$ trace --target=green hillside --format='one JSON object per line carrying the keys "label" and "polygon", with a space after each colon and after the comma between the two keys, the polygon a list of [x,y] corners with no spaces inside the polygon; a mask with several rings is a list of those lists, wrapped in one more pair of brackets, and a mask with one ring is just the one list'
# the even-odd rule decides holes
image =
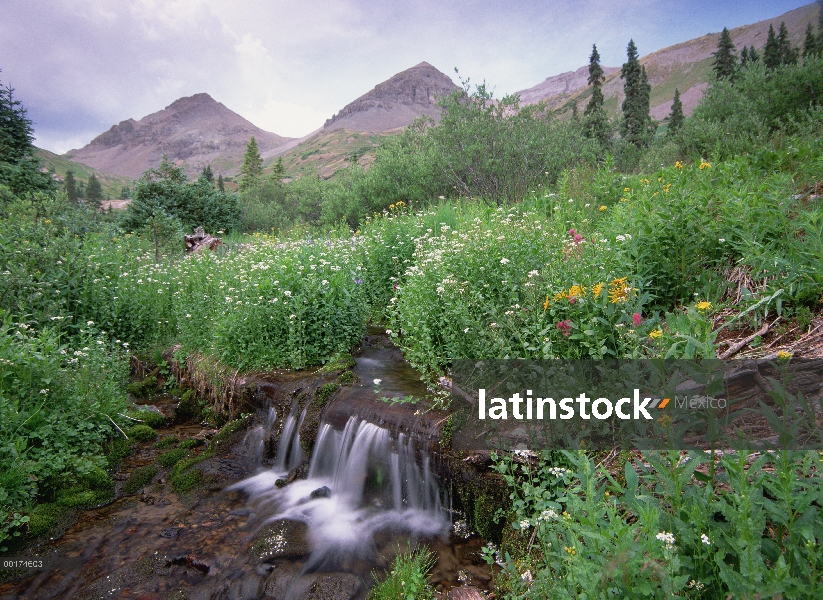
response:
{"label": "green hillside", "polygon": [[72,171],[77,181],[87,182],[93,173],[101,183],[105,196],[112,199],[121,198],[122,187],[132,187],[134,180],[127,177],[115,175],[101,171],[43,149],[37,148],[37,154],[43,161],[46,168],[54,171],[62,184],[68,170]]}

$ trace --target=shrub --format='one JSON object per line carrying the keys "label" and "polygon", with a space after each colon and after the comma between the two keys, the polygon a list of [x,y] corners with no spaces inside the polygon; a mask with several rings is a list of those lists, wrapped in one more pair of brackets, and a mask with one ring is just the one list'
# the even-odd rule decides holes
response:
{"label": "shrub", "polygon": [[156,431],[149,426],[144,424],[140,424],[129,428],[126,432],[129,437],[138,441],[144,442],[154,440],[158,435]]}

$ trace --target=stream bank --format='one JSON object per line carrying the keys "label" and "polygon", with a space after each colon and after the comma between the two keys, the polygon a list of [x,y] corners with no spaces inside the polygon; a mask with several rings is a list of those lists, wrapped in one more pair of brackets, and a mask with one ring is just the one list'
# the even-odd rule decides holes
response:
{"label": "stream bank", "polygon": [[[174,423],[174,413],[191,405],[171,396],[155,396],[143,401],[167,417],[158,438],[144,441],[123,462],[116,478],[116,499],[106,506],[82,512],[77,523],[58,539],[42,541],[25,551],[27,555],[81,556],[82,571],[37,573],[0,585],[0,598],[315,598],[346,599],[365,598],[376,574],[389,566],[394,555],[423,542],[438,554],[431,580],[443,599],[453,588],[490,590],[493,575],[479,555],[485,540],[472,531],[499,536],[491,517],[502,501],[502,484],[485,471],[486,458],[454,456],[440,444],[449,414],[441,411],[421,411],[418,404],[381,402],[378,398],[425,397],[427,389],[381,330],[369,330],[354,361],[312,371],[271,373],[232,381],[230,405],[236,418],[220,430],[191,419]],[[199,375],[178,367],[179,380],[190,385]]]}

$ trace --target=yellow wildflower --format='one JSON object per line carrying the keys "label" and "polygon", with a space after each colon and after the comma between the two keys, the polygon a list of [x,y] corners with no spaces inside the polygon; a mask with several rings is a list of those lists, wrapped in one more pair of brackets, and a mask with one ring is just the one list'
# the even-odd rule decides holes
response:
{"label": "yellow wildflower", "polygon": [[697,303],[696,308],[701,311],[707,310],[711,310],[712,306],[711,302],[705,301],[701,301]]}
{"label": "yellow wildflower", "polygon": [[661,329],[658,329],[654,330],[649,333],[649,337],[652,339],[656,339],[660,338],[663,334],[662,330]]}
{"label": "yellow wildflower", "polygon": [[616,278],[611,282],[609,284],[608,298],[610,303],[614,304],[626,301],[629,294],[632,290],[632,288],[626,285],[627,277]]}
{"label": "yellow wildflower", "polygon": [[599,297],[600,294],[603,288],[603,283],[598,283],[593,286],[591,291],[594,298]]}
{"label": "yellow wildflower", "polygon": [[570,287],[567,293],[568,298],[575,297],[580,297],[585,296],[586,291],[584,287],[575,285]]}
{"label": "yellow wildflower", "polygon": [[565,299],[568,299],[569,296],[568,291],[564,290],[555,294],[554,294],[553,298],[555,302]]}
{"label": "yellow wildflower", "polygon": [[663,180],[662,176],[658,178],[658,182],[662,182],[662,178]]}
{"label": "yellow wildflower", "polygon": [[629,187],[625,187],[624,190],[624,192],[631,192],[631,188]]}
{"label": "yellow wildflower", "polygon": [[621,197],[619,200],[619,202],[628,202],[628,199],[624,197]]}
{"label": "yellow wildflower", "polygon": [[675,166],[678,169],[683,169],[683,165],[681,161],[676,161]]}
{"label": "yellow wildflower", "polygon": [[565,551],[571,556],[572,556],[576,555],[576,550],[575,548],[566,546],[565,548],[564,546]]}
{"label": "yellow wildflower", "polygon": [[547,294],[545,300],[545,301],[543,304],[543,311],[545,312],[549,306],[550,304],[549,296]]}
{"label": "yellow wildflower", "polygon": [[607,209],[607,206],[603,205],[599,207],[600,212],[608,210]]}
{"label": "yellow wildflower", "polygon": [[781,350],[777,352],[777,358],[780,360],[787,360],[789,359],[794,355],[790,352]]}
{"label": "yellow wildflower", "polygon": [[711,168],[711,164],[703,160],[699,166],[699,168],[700,170],[709,169]]}

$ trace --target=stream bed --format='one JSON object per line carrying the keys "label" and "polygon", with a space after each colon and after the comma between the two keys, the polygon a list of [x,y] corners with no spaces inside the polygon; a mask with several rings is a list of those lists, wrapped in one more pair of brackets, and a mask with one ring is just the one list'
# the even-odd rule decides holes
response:
{"label": "stream bed", "polygon": [[[193,493],[176,494],[169,482],[170,471],[162,470],[136,493],[123,494],[120,490],[133,472],[156,461],[161,452],[153,442],[143,443],[123,464],[117,478],[118,498],[106,506],[80,512],[78,521],[59,539],[45,541],[23,553],[27,556],[69,556],[82,558],[81,570],[37,572],[0,585],[0,599],[100,598],[171,599],[360,599],[389,566],[394,555],[423,542],[438,555],[431,579],[441,597],[464,583],[489,590],[491,571],[478,554],[484,540],[469,533],[458,511],[452,510],[451,483],[437,476],[431,445],[442,413],[422,413],[412,404],[388,404],[377,397],[425,396],[426,388],[382,331],[369,330],[352,371],[356,377],[353,384],[338,389],[324,410],[311,409],[298,390],[318,383],[314,372],[288,380],[294,394],[260,394],[248,427],[224,438],[197,424],[178,424],[160,430],[161,436],[205,440],[200,452],[220,447],[197,465],[203,483]],[[151,399],[164,411],[174,398]]]}

